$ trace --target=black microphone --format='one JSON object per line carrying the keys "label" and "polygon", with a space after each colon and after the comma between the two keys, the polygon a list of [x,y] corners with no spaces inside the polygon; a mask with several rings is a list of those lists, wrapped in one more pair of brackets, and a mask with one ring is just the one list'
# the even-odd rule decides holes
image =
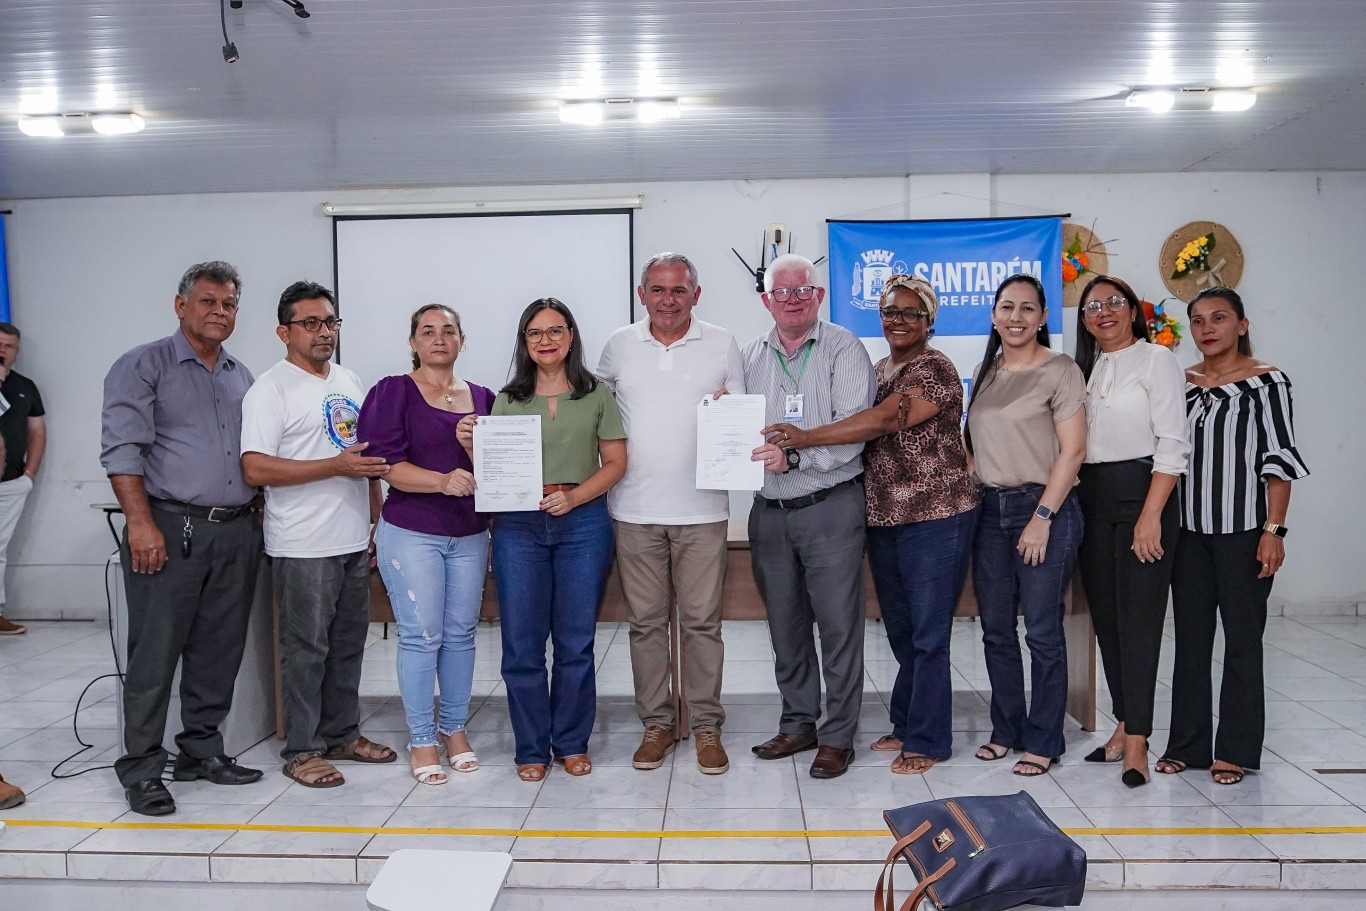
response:
{"label": "black microphone", "polygon": [[310,17],[311,14],[300,0],[281,0],[292,9],[297,17],[305,19]]}

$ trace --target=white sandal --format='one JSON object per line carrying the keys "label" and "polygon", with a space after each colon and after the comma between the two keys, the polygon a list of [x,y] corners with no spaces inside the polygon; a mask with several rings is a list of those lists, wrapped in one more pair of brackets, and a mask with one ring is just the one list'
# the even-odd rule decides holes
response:
{"label": "white sandal", "polygon": [[440,764],[419,767],[412,770],[413,777],[420,783],[426,785],[443,785],[449,780]]}
{"label": "white sandal", "polygon": [[473,751],[466,751],[453,755],[449,756],[449,763],[451,768],[457,772],[468,773],[476,771],[480,766],[479,762],[476,755]]}

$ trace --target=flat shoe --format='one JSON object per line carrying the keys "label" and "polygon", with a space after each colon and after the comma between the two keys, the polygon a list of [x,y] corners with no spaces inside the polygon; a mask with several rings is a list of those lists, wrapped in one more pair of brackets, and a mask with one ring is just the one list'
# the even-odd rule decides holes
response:
{"label": "flat shoe", "polygon": [[590,774],[592,770],[592,763],[588,756],[583,754],[557,758],[556,762],[564,766],[566,773],[575,777],[581,777]]}
{"label": "flat shoe", "polygon": [[176,807],[173,797],[160,779],[147,779],[125,787],[125,793],[131,810],[136,813],[149,816],[160,816],[175,813]]}
{"label": "flat shoe", "polygon": [[882,736],[872,743],[869,748],[874,751],[885,752],[900,752],[902,744],[901,739],[891,734],[887,734]]}
{"label": "flat shoe", "polygon": [[800,752],[817,748],[818,742],[816,733],[813,731],[807,734],[792,734],[780,733],[763,743],[752,747],[752,751],[758,758],[766,760],[774,760],[793,755]]}
{"label": "flat shoe", "polygon": [[541,781],[545,778],[547,770],[545,764],[539,763],[529,763],[517,765],[517,775],[521,780],[529,782],[537,782]]}
{"label": "flat shoe", "polygon": [[345,779],[332,764],[317,754],[305,754],[289,761],[282,769],[282,774],[304,787],[319,789],[339,787],[345,783]]}
{"label": "flat shoe", "polygon": [[440,765],[427,765],[412,770],[413,777],[420,783],[426,785],[442,785],[447,783],[448,778]]}
{"label": "flat shoe", "polygon": [[450,767],[457,772],[468,773],[476,771],[480,766],[479,762],[476,755],[473,751],[465,751],[448,757]]}
{"label": "flat shoe", "polygon": [[344,761],[375,764],[393,763],[397,758],[397,753],[390,747],[375,743],[360,735],[353,743],[332,747],[323,754],[323,758],[329,762]]}
{"label": "flat shoe", "polygon": [[[1021,777],[1038,777],[1051,771],[1051,763],[1047,766],[1031,760],[1021,759],[1016,762],[1012,773]],[[1020,771],[1020,765],[1037,770],[1033,772]]]}
{"label": "flat shoe", "polygon": [[838,748],[830,746],[820,746],[809,770],[811,777],[819,779],[831,779],[844,775],[855,754],[853,748]]}
{"label": "flat shoe", "polygon": [[[902,752],[891,764],[891,771],[896,774],[922,774],[934,766],[939,761],[922,754]],[[918,767],[912,767],[911,762],[919,760]]]}
{"label": "flat shoe", "polygon": [[980,746],[974,755],[979,761],[996,761],[1005,758],[1009,753],[1009,748],[1002,748],[998,754],[992,744],[988,743]]}

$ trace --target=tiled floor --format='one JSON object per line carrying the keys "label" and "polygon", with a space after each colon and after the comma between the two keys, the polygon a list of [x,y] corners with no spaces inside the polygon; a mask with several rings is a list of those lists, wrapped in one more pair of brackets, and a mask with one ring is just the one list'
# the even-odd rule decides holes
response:
{"label": "tiled floor", "polygon": [[[922,777],[890,775],[886,755],[861,748],[887,730],[885,699],[896,669],[880,625],[868,625],[865,708],[855,765],[844,778],[819,782],[805,773],[811,754],[775,762],[760,762],[748,749],[774,732],[778,713],[766,632],[761,622],[726,625],[725,738],[733,768],[722,776],[701,776],[686,741],[658,772],[637,772],[629,764],[641,730],[634,713],[626,629],[606,624],[598,629],[599,705],[591,776],[575,780],[556,769],[540,784],[521,782],[513,774],[511,730],[498,672],[498,630],[480,629],[471,735],[483,767],[442,787],[417,786],[407,774],[403,715],[394,683],[395,642],[371,635],[363,685],[366,735],[400,749],[398,766],[344,766],[348,784],[336,790],[308,790],[279,775],[278,741],[259,743],[240,758],[268,772],[260,783],[237,788],[171,783],[180,812],[156,821],[130,814],[111,770],[54,781],[51,768],[77,748],[71,725],[77,697],[93,677],[112,669],[108,631],[86,623],[37,623],[26,636],[0,639],[0,771],[30,794],[28,804],[0,816],[13,824],[0,835],[0,877],[327,883],[368,882],[391,851],[410,846],[509,850],[516,859],[509,886],[638,889],[867,890],[889,842],[880,810],[936,797],[1029,791],[1089,852],[1091,888],[1206,886],[1309,889],[1366,888],[1366,775],[1321,774],[1318,769],[1366,768],[1366,707],[1366,618],[1273,618],[1267,631],[1268,733],[1264,768],[1236,787],[1217,787],[1204,772],[1160,777],[1137,791],[1121,786],[1118,767],[1084,764],[1079,758],[1105,738],[1069,725],[1067,758],[1050,775],[1030,780],[1010,775],[1008,762],[985,764],[971,754],[988,729],[985,676],[975,623],[959,622],[954,627],[955,757]],[[81,736],[94,745],[74,769],[111,763],[118,737],[112,679],[93,685],[76,720]],[[1169,717],[1169,642],[1157,707],[1159,725]],[[1153,748],[1166,744],[1166,731],[1158,730]]]}

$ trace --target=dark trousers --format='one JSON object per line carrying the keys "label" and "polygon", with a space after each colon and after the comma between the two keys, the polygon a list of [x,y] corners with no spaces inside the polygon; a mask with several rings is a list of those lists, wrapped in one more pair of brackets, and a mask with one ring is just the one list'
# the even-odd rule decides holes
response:
{"label": "dark trousers", "polygon": [[[594,644],[597,617],[614,551],[614,533],[604,497],[599,497],[558,517],[539,511],[499,513],[492,532],[493,567],[498,591],[503,652],[501,666],[515,739],[514,761],[518,764],[548,764],[552,759],[586,754],[596,712]],[[552,643],[553,666],[547,670],[546,641]]]}
{"label": "dark trousers", "polygon": [[186,518],[153,509],[151,518],[164,536],[169,554],[166,565],[155,574],[132,573],[126,530],[120,548],[128,612],[128,647],[123,694],[125,754],[115,762],[115,771],[124,787],[143,780],[161,778],[167,755],[163,746],[171,689],[177,665],[181,667],[180,695],[182,732],[175,738],[179,753],[200,760],[225,753],[219,726],[229,711],[243,653],[262,544],[261,529],[251,514],[222,524],[191,518],[193,550],[188,558],[181,556]]}
{"label": "dark trousers", "polygon": [[[754,579],[765,605],[775,664],[775,677],[782,699],[779,733],[805,734],[815,731],[821,744],[843,749],[852,748],[862,704],[865,601],[862,582],[866,499],[861,484],[846,484],[819,503],[791,511],[754,502],[748,524]],[[821,674],[823,669],[826,694],[826,713],[821,725]],[[820,636],[820,660],[817,655],[813,623]]]}
{"label": "dark trousers", "polygon": [[[1171,732],[1165,756],[1198,768],[1208,767],[1216,759],[1248,769],[1259,769],[1265,729],[1265,696],[1263,670],[1263,639],[1273,578],[1257,579],[1260,567],[1256,555],[1262,532],[1259,528],[1231,534],[1203,534],[1181,530],[1173,572],[1172,595],[1175,624],[1175,657]],[[1225,641],[1217,739],[1212,719],[1212,685],[1210,673],[1217,618],[1222,620]]]}
{"label": "dark trousers", "polygon": [[1141,562],[1132,550],[1134,528],[1151,483],[1152,465],[1148,460],[1085,464],[1080,469],[1079,495],[1086,528],[1078,558],[1116,719],[1125,724],[1126,734],[1151,735],[1154,697],[1162,636],[1178,534],[1179,510],[1175,491],[1168,499],[1161,517],[1161,543],[1165,556],[1152,563]]}
{"label": "dark trousers", "polygon": [[281,754],[287,761],[305,753],[319,753],[354,742],[359,736],[359,687],[369,620],[369,557],[365,550],[323,558],[272,558],[273,585],[280,616],[283,699],[287,742]]}
{"label": "dark trousers", "polygon": [[[1067,655],[1063,627],[1065,594],[1072,577],[1084,524],[1077,496],[1069,495],[1049,524],[1049,535],[1043,563],[1028,564],[1016,549],[1023,529],[1031,521],[1045,487],[1041,484],[1009,488],[984,488],[974,547],[973,576],[984,648],[984,657],[991,684],[992,743],[1057,760],[1065,750],[1062,730],[1067,698]],[[1017,630],[1017,614],[1022,612],[1031,662],[1031,702],[1026,710],[1023,668]]]}
{"label": "dark trousers", "polygon": [[977,522],[978,506],[948,518],[867,529],[869,560],[889,644],[899,666],[889,705],[893,736],[902,740],[903,751],[928,756],[937,760],[949,758],[952,750],[952,685],[950,661],[950,638],[953,615],[964,584]]}

